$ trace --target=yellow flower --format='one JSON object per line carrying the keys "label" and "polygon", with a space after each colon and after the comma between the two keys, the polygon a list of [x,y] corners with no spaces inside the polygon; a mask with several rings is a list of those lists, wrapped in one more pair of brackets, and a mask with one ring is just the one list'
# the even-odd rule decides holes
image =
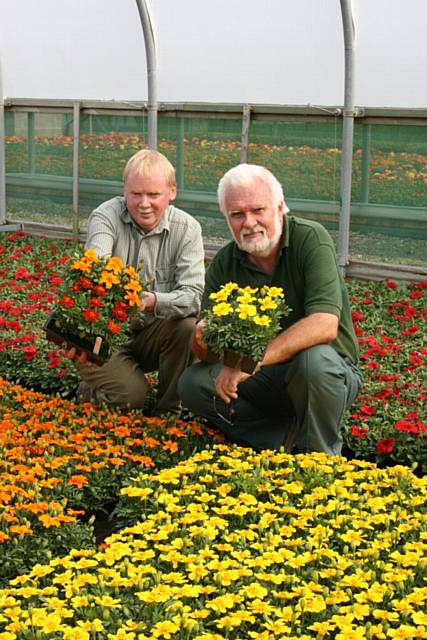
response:
{"label": "yellow flower", "polygon": [[262,299],[260,299],[259,304],[262,311],[263,311],[271,309],[276,309],[278,305],[277,304],[271,297],[266,297]]}
{"label": "yellow flower", "polygon": [[420,637],[417,633],[417,629],[410,625],[403,624],[396,629],[391,628],[387,630],[387,637],[399,640],[412,640],[415,638]]}
{"label": "yellow flower", "polygon": [[427,627],[427,613],[426,613],[422,611],[417,611],[412,613],[412,618],[415,624],[420,625],[426,625]]}
{"label": "yellow flower", "polygon": [[162,621],[155,624],[151,630],[153,636],[157,638],[164,638],[168,639],[172,637],[172,635],[179,631],[179,626],[175,623],[171,621]]}
{"label": "yellow flower", "polygon": [[244,593],[247,597],[251,598],[258,598],[262,599],[266,597],[268,593],[267,589],[258,583],[252,583],[244,588]]}
{"label": "yellow flower", "polygon": [[62,638],[65,640],[90,640],[90,633],[83,629],[79,627],[61,627]]}
{"label": "yellow flower", "polygon": [[114,608],[112,609],[122,608],[122,603],[121,605],[120,600],[112,598],[113,597],[106,595],[102,595],[104,596],[95,596],[93,599],[95,603],[105,608]]}
{"label": "yellow flower", "polygon": [[236,602],[237,596],[230,594],[225,594],[227,595],[222,595],[215,598],[210,601],[211,602],[206,603],[206,607],[215,611],[222,613],[226,612],[228,609],[232,609]]}
{"label": "yellow flower", "polygon": [[262,295],[267,295],[271,297],[277,297],[284,298],[284,295],[283,288],[279,287],[272,287],[264,286],[261,290]]}
{"label": "yellow flower", "polygon": [[230,314],[233,310],[232,306],[228,303],[224,302],[220,302],[220,303],[213,306],[212,310],[215,316],[226,316]]}
{"label": "yellow flower", "polygon": [[255,299],[253,295],[252,295],[248,292],[243,290],[241,294],[236,297],[236,301],[240,303],[250,303],[254,301]]}
{"label": "yellow flower", "polygon": [[239,318],[244,320],[248,318],[249,317],[253,317],[257,315],[257,310],[255,305],[246,303],[242,303],[238,305],[236,309],[236,313],[238,313]]}
{"label": "yellow flower", "polygon": [[263,316],[256,315],[253,319],[254,323],[260,326],[269,326],[271,323],[271,319],[266,315],[261,315]]}

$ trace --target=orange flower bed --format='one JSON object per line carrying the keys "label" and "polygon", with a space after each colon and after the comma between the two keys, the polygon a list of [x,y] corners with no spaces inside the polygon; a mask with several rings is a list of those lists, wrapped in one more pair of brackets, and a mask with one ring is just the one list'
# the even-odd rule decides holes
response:
{"label": "orange flower bed", "polygon": [[168,467],[191,454],[194,449],[205,446],[211,436],[196,423],[176,421],[169,423],[157,418],[144,417],[139,411],[122,414],[107,410],[100,410],[89,403],[79,404],[25,389],[0,379],[0,576],[9,578],[15,573],[12,564],[20,571],[51,556],[82,545],[86,547],[93,545],[93,519],[88,522],[90,512],[103,509],[114,501],[120,490],[136,470]]}

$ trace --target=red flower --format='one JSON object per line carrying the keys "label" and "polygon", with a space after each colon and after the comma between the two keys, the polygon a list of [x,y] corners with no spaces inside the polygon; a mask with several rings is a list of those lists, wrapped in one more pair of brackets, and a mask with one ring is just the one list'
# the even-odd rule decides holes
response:
{"label": "red flower", "polygon": [[366,437],[369,432],[370,431],[366,428],[353,426],[351,430],[352,435],[358,438],[363,439]]}
{"label": "red flower", "polygon": [[414,364],[419,365],[423,364],[423,359],[420,358],[416,352],[412,352],[408,358],[410,362]]}
{"label": "red flower", "polygon": [[119,321],[125,321],[126,319],[126,313],[127,305],[120,301],[117,301],[114,305],[113,309],[112,314],[115,319]]}
{"label": "red flower", "polygon": [[54,351],[51,351],[47,353],[49,361],[48,367],[49,369],[53,369],[58,367],[60,363],[60,358],[58,353]]}
{"label": "red flower", "polygon": [[120,328],[118,324],[114,323],[114,322],[115,321],[109,320],[107,324],[108,329],[111,333],[116,334],[120,333]]}
{"label": "red flower", "polygon": [[96,322],[99,318],[99,314],[97,310],[95,309],[88,309],[83,312],[83,316],[86,321],[89,322]]}
{"label": "red flower", "polygon": [[24,346],[22,349],[24,356],[25,361],[32,361],[37,354],[37,350],[36,347],[32,346]]}
{"label": "red flower", "polygon": [[65,295],[59,300],[59,304],[67,309],[69,309],[75,306],[75,304],[74,300],[70,297]]}
{"label": "red flower", "polygon": [[376,412],[376,408],[372,406],[365,405],[361,405],[360,409],[363,414],[368,415],[374,415]]}
{"label": "red flower", "polygon": [[98,298],[90,298],[90,299],[89,303],[91,307],[97,307],[99,308],[103,306],[103,302]]}
{"label": "red flower", "polygon": [[101,285],[96,285],[93,289],[94,293],[99,297],[104,297],[106,294],[106,289]]}
{"label": "red flower", "polygon": [[353,311],[352,314],[352,318],[353,322],[357,322],[363,320],[365,316],[364,315],[362,312],[358,311]]}
{"label": "red flower", "polygon": [[404,310],[404,315],[407,317],[413,317],[415,316],[417,312],[416,308],[409,306],[407,306]]}
{"label": "red flower", "polygon": [[81,277],[79,281],[79,285],[80,284],[82,288],[87,290],[92,289],[92,285],[91,281],[87,278],[83,277]]}
{"label": "red flower", "polygon": [[427,428],[423,424],[423,423],[419,421],[415,422],[407,419],[402,419],[397,421],[395,425],[395,429],[399,431],[415,434],[423,433],[427,431]]}
{"label": "red flower", "polygon": [[395,289],[397,288],[397,284],[393,281],[389,280],[386,280],[385,283],[387,287],[387,288],[391,289]]}
{"label": "red flower", "polygon": [[378,441],[376,447],[376,452],[379,454],[388,454],[392,452],[394,447],[395,439],[394,437],[389,437],[389,438],[381,440]]}

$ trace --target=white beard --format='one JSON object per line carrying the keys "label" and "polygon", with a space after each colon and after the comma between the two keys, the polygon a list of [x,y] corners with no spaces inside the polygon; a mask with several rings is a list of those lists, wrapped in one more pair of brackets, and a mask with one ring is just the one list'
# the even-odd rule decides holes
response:
{"label": "white beard", "polygon": [[249,254],[263,257],[267,257],[278,243],[282,235],[283,223],[283,217],[277,213],[275,215],[273,232],[271,236],[269,237],[265,228],[260,225],[256,225],[249,233],[260,232],[263,234],[261,238],[255,239],[245,239],[245,229],[241,231],[240,239],[238,239],[230,228],[231,232],[236,243],[241,250],[246,252]]}

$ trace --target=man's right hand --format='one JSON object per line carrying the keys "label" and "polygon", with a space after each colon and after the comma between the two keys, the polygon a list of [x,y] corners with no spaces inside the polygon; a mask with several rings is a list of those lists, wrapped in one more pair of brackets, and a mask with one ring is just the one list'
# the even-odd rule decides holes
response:
{"label": "man's right hand", "polygon": [[193,336],[192,351],[198,359],[202,361],[206,360],[208,350],[208,346],[202,339],[202,332],[207,320],[203,319],[196,324],[195,329]]}

